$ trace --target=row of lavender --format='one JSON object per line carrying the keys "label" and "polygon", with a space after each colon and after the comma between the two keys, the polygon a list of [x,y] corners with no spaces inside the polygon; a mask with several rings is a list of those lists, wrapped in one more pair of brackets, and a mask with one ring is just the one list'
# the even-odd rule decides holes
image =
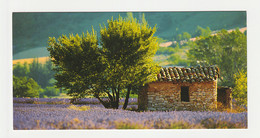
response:
{"label": "row of lavender", "polygon": [[[13,98],[13,103],[21,103],[38,104],[70,104],[71,100],[67,98]],[[96,98],[81,98],[83,99],[79,99],[75,101],[74,100],[74,104],[100,104],[99,100]],[[129,104],[137,104],[137,98],[129,98]],[[118,102],[123,103],[125,100],[125,98],[120,98],[120,101]],[[105,98],[104,100],[106,100]]]}
{"label": "row of lavender", "polygon": [[[168,128],[210,128],[210,123],[219,124],[220,122],[221,128],[247,128],[247,112],[241,113],[213,112],[202,112],[182,111],[160,112],[136,112],[118,109],[119,110],[111,109],[107,109],[103,108],[98,105],[92,105],[89,109],[85,111],[75,110],[68,108],[72,105],[56,104],[57,105],[51,104],[48,105],[44,104],[24,104],[14,103],[13,121],[14,121],[13,127],[17,130],[22,129],[100,129],[137,128],[159,129]],[[82,107],[82,105],[77,105],[77,107]],[[179,125],[175,125],[179,123]]]}

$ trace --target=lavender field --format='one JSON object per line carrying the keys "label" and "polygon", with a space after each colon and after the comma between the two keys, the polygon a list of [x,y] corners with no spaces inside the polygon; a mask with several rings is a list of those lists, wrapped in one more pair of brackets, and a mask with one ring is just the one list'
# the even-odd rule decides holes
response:
{"label": "lavender field", "polygon": [[34,129],[194,129],[217,128],[247,128],[247,112],[237,113],[218,112],[204,111],[205,112],[197,111],[179,111],[161,112],[157,111],[153,112],[148,111],[144,112],[131,111],[130,109],[137,109],[136,101],[138,100],[133,98],[130,101],[129,110],[115,109],[106,109],[101,105],[100,105],[96,99],[82,99],[81,102],[86,104],[74,105],[70,104],[68,99],[41,99],[37,98],[33,99],[19,98],[14,98],[13,111],[13,126],[15,130]]}

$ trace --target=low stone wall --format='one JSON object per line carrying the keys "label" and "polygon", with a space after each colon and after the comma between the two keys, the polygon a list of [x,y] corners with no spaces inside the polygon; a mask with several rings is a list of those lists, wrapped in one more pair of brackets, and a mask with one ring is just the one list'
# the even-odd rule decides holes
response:
{"label": "low stone wall", "polygon": [[[153,82],[146,85],[141,91],[138,98],[138,105],[140,110],[145,110],[145,109],[153,111],[156,110],[162,111],[181,110],[203,110],[207,109],[216,108],[217,106],[217,81],[210,81],[208,82],[200,82],[202,83],[197,82],[189,83],[190,82],[184,83],[177,83],[173,84],[172,82]],[[187,102],[181,101],[181,86],[188,86],[189,88],[189,102]]]}

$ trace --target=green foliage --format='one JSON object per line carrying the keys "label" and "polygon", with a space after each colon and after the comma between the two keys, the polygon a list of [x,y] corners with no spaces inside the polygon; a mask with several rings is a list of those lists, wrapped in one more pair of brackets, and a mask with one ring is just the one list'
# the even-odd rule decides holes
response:
{"label": "green foliage", "polygon": [[158,36],[157,41],[159,44],[162,43],[169,41],[167,40],[159,37]]}
{"label": "green foliage", "polygon": [[169,55],[175,53],[175,49],[172,47],[159,47],[159,48],[156,53],[158,55],[162,54],[167,55]]}
{"label": "green foliage", "polygon": [[49,81],[54,77],[54,72],[52,69],[52,64],[50,60],[48,61],[44,64],[39,63],[37,58],[35,59],[34,59],[32,63],[28,65],[26,62],[22,65],[19,63],[15,64],[13,68],[13,75],[17,77],[24,77],[31,78],[37,82],[42,88],[45,88],[46,86],[50,86],[53,84]]}
{"label": "green foliage", "polygon": [[189,63],[187,62],[188,61],[182,58],[181,57],[180,55],[176,54],[171,54],[169,58],[167,60],[169,61],[170,65],[177,66],[182,66],[186,67],[189,66]]}
{"label": "green foliage", "polygon": [[182,40],[183,40],[182,35],[183,34],[178,34],[176,37],[176,41],[179,42]]}
{"label": "green foliage", "polygon": [[50,60],[48,61],[44,64],[39,63],[38,60],[39,59],[34,59],[32,63],[30,64],[29,65],[29,71],[28,76],[29,78],[33,78],[42,88],[44,88],[48,86],[50,86],[49,82],[51,78],[55,77],[54,76],[54,72],[52,70],[52,64]]}
{"label": "green foliage", "polygon": [[[17,82],[13,84],[17,89],[13,90],[16,91],[20,91],[17,93],[26,93],[28,94],[24,94],[18,95],[20,94],[14,94],[19,97],[20,96],[24,97],[24,95],[30,95],[27,97],[43,97],[50,94],[47,92],[49,94],[44,94],[44,90],[43,92],[41,88],[44,88],[52,85],[54,84],[50,81],[54,76],[54,71],[52,71],[52,65],[51,61],[48,61],[44,64],[39,63],[38,60],[39,59],[34,59],[32,63],[28,65],[26,62],[22,65],[19,63],[15,65],[14,64],[13,70],[14,80]],[[18,90],[18,88],[24,89],[22,91]],[[23,83],[25,85],[21,86],[19,85]],[[50,86],[47,90],[48,91],[50,90]],[[34,89],[35,87],[35,91],[30,89]],[[41,89],[38,89],[38,85],[40,88]],[[25,83],[25,82],[27,82],[26,86]],[[31,93],[35,93],[35,95],[33,94]],[[30,85],[32,85],[32,86],[28,86]],[[31,87],[33,88],[28,88]]]}
{"label": "green foliage", "polygon": [[247,106],[247,72],[245,71],[238,71],[235,75],[234,73],[235,87],[233,89],[232,95],[234,99],[235,99],[237,104],[240,105]]}
{"label": "green foliage", "polygon": [[111,101],[115,101],[117,107],[118,100],[120,93],[123,89],[127,89],[129,96],[130,91],[137,89],[149,81],[153,81],[156,74],[159,69],[153,62],[152,58],[155,54],[158,46],[157,38],[153,36],[157,28],[151,28],[144,20],[140,25],[136,19],[128,20],[120,17],[114,21],[112,17],[112,19],[108,21],[108,27],[103,27],[100,32],[101,36],[101,40],[103,51],[105,57],[106,63],[108,67],[105,72],[107,86],[112,92],[112,97],[115,97],[115,99]]}
{"label": "green foliage", "polygon": [[22,66],[20,62],[18,62],[15,66],[14,64],[13,71],[13,75],[17,77],[23,77],[27,76],[29,72],[29,68],[27,63],[25,62]]}
{"label": "green foliage", "polygon": [[211,34],[212,33],[209,27],[206,27],[205,29],[199,26],[197,26],[197,28],[195,32],[194,36],[209,37]]}
{"label": "green foliage", "polygon": [[173,48],[174,53],[170,54],[170,55],[167,60],[169,64],[167,65],[174,66],[181,66],[188,67],[190,65],[187,59],[182,56],[185,56],[180,54],[184,53],[185,48],[184,46],[181,48],[180,49],[178,42],[175,47],[176,48]]}
{"label": "green foliage", "polygon": [[49,87],[51,86],[47,86],[44,90],[42,94],[43,95],[45,95],[49,97],[58,96],[60,94],[60,90],[56,88],[53,86]]}
{"label": "green foliage", "polygon": [[[58,87],[62,87],[69,91],[67,93],[75,98],[82,98],[88,95],[92,95],[99,99],[102,104],[107,108],[118,108],[120,95],[123,91],[127,91],[126,97],[129,97],[130,92],[135,90],[149,81],[153,81],[155,75],[159,69],[157,65],[153,62],[152,58],[155,54],[158,46],[157,38],[153,36],[157,28],[150,28],[143,18],[143,24],[138,23],[138,21],[129,14],[128,18],[123,20],[122,16],[115,20],[108,20],[108,26],[101,27],[100,34],[100,46],[98,46],[98,40],[96,34],[93,29],[91,34],[87,32],[87,35],[83,34],[79,37],[78,33],[76,36],[72,35],[68,37],[64,35],[56,40],[55,38],[49,38],[49,45],[48,50],[55,66],[56,73],[55,77],[57,81],[56,84]],[[108,96],[109,101],[103,101],[100,97],[104,96]]]}
{"label": "green foliage", "polygon": [[234,86],[234,74],[240,70],[246,70],[247,68],[247,49],[246,36],[237,29],[237,30],[230,32],[230,33],[223,29],[219,33],[218,31],[217,35],[205,37],[201,37],[193,44],[192,44],[188,54],[188,58],[190,61],[192,66],[203,63],[205,65],[217,65],[220,69],[220,73],[223,78],[223,82],[222,80],[219,85]]}
{"label": "green foliage", "polygon": [[35,97],[39,97],[39,92],[42,91],[41,87],[31,78],[23,77],[19,77],[13,76],[13,97],[29,97],[33,98]]}
{"label": "green foliage", "polygon": [[186,41],[190,39],[191,37],[191,35],[187,32],[183,32],[183,36],[182,34],[183,40],[187,40]]}
{"label": "green foliage", "polygon": [[102,62],[101,50],[98,46],[96,34],[95,35],[94,29],[91,34],[88,31],[85,35],[84,32],[81,36],[77,35],[76,36],[72,35],[68,37],[64,35],[56,40],[55,38],[49,38],[49,44],[48,51],[50,52],[50,56],[54,59],[53,62],[55,66],[54,70],[58,73],[55,74],[56,83],[57,87],[62,88],[62,87],[66,90],[68,90],[68,95],[75,97],[81,98],[90,93],[89,91],[98,89],[98,80],[101,80],[102,74],[104,70],[104,66]]}

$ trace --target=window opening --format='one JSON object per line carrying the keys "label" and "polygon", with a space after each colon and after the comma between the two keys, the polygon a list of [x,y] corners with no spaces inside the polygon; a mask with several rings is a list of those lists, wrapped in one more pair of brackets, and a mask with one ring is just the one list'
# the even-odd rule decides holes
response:
{"label": "window opening", "polygon": [[181,89],[181,101],[188,102],[189,102],[189,87],[185,86],[182,86]]}

